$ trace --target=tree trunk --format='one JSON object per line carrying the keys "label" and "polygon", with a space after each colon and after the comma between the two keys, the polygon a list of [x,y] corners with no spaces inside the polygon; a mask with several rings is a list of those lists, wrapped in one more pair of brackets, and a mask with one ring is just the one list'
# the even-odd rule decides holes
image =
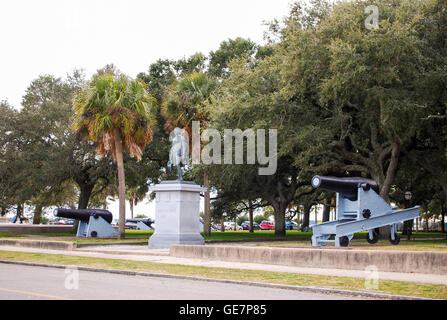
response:
{"label": "tree trunk", "polygon": [[414,220],[408,220],[410,221],[406,221],[408,222],[407,229],[407,240],[410,240],[411,239],[413,226]]}
{"label": "tree trunk", "polygon": [[16,218],[15,222],[16,224],[18,219],[19,220],[21,225],[22,221],[23,208],[21,204],[19,204],[17,205]]}
{"label": "tree trunk", "polygon": [[409,221],[404,221],[403,224],[403,228],[401,234],[402,235],[407,235],[408,233],[408,225]]}
{"label": "tree trunk", "polygon": [[205,171],[204,176],[204,188],[205,186],[206,190],[204,193],[204,215],[203,219],[204,221],[204,235],[206,236],[210,236],[211,234],[211,221],[210,200],[209,181],[207,173]]}
{"label": "tree trunk", "polygon": [[[441,232],[444,233],[446,232],[445,227],[445,214],[447,210],[445,209],[447,209],[447,205],[442,205],[441,210]],[[447,197],[446,198],[447,200]]]}
{"label": "tree trunk", "polygon": [[[80,190],[80,193],[78,201],[78,210],[85,209],[89,208],[88,207],[89,200],[93,189],[94,188],[94,184],[90,184],[81,182],[80,181],[76,181]],[[72,233],[77,233],[77,231],[79,224],[79,220],[75,220],[72,230]]]}
{"label": "tree trunk", "polygon": [[123,158],[122,139],[120,133],[117,128],[115,131],[115,141],[116,157],[118,173],[118,187],[119,193],[118,191],[119,201],[119,239],[125,239],[125,221],[126,217],[125,210],[125,199],[126,201],[125,192],[125,178]]}
{"label": "tree trunk", "polygon": [[441,220],[441,229],[442,233],[445,233],[446,232],[445,227],[445,212],[443,211],[441,215],[442,219]]}
{"label": "tree trunk", "polygon": [[442,221],[441,219],[442,226],[442,232],[444,233],[446,232],[445,227],[445,216],[447,209],[447,184],[445,183],[443,183],[441,184],[444,191],[445,201],[444,206],[443,204],[441,209],[441,213]]}
{"label": "tree trunk", "polygon": [[[384,181],[377,181],[380,185],[380,196],[389,204],[389,193],[396,174],[398,164],[399,160],[401,146],[399,142],[396,137],[392,144],[392,148],[390,160],[385,177]],[[379,239],[390,239],[391,230],[390,226],[379,227]]]}
{"label": "tree trunk", "polygon": [[237,231],[237,215],[235,215],[234,220],[234,231]]}
{"label": "tree trunk", "polygon": [[89,200],[93,189],[94,188],[94,184],[90,184],[78,183],[78,185],[80,189],[80,194],[78,202],[78,210],[83,209],[87,209],[88,207]]}
{"label": "tree trunk", "polygon": [[303,220],[301,228],[301,231],[306,231],[309,226],[310,210],[310,206],[304,205],[303,208]]}
{"label": "tree trunk", "polygon": [[254,232],[253,221],[253,207],[252,209],[253,204],[251,200],[249,200],[249,211],[248,209],[249,213],[249,232],[252,233]]}
{"label": "tree trunk", "polygon": [[280,237],[284,237],[286,236],[285,225],[285,215],[286,207],[288,206],[285,206],[280,203],[280,204],[273,206],[274,210],[274,216],[275,224],[274,228],[275,232],[274,231],[275,236]]}
{"label": "tree trunk", "polygon": [[131,197],[130,202],[131,217],[133,220],[134,216],[134,199],[132,198]]}
{"label": "tree trunk", "polygon": [[221,225],[221,232],[225,232],[225,228],[224,221],[225,223],[225,218],[226,217],[222,216]]}
{"label": "tree trunk", "polygon": [[36,205],[33,218],[33,225],[37,225],[40,224],[41,220],[42,212],[42,205]]}
{"label": "tree trunk", "polygon": [[330,216],[331,202],[332,198],[326,198],[326,203],[324,204],[323,213],[323,222],[328,222],[330,220]]}

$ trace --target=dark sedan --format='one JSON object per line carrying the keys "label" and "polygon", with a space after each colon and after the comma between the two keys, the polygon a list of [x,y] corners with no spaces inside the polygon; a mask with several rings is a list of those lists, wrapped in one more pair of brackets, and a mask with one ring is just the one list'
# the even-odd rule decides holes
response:
{"label": "dark sedan", "polygon": [[[248,230],[250,229],[250,225],[249,221],[245,221],[241,223],[242,230]],[[261,229],[258,223],[254,222],[253,223],[253,230],[261,230]]]}

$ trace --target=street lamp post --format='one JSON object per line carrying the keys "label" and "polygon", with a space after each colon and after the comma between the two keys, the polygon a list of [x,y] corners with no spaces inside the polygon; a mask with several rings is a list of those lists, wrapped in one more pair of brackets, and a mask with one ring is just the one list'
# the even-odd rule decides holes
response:
{"label": "street lamp post", "polygon": [[[412,233],[413,224],[413,220],[408,221],[404,222],[404,226],[406,227],[407,235],[407,240],[410,240]],[[406,206],[408,209],[411,205],[412,193],[411,191],[407,191],[404,193],[404,197],[406,201]]]}

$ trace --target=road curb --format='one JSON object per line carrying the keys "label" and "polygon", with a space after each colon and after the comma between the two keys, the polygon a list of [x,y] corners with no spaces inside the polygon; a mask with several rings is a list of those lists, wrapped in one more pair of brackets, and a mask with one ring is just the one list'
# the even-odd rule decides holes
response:
{"label": "road curb", "polygon": [[277,284],[257,282],[241,281],[237,280],[219,279],[178,275],[154,273],[147,272],[123,270],[98,268],[70,265],[65,265],[47,264],[27,262],[18,261],[0,260],[0,263],[9,264],[53,268],[64,269],[68,267],[74,267],[82,271],[98,272],[134,276],[139,276],[165,278],[174,279],[191,280],[211,282],[246,285],[258,287],[262,287],[293,290],[327,294],[333,294],[354,296],[380,299],[403,300],[434,300],[434,299],[418,297],[367,292],[316,287],[300,286]]}

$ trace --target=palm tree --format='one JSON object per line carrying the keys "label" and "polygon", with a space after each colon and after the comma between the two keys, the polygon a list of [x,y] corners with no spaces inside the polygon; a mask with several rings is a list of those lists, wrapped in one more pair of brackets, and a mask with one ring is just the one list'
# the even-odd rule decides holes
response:
{"label": "palm tree", "polygon": [[140,161],[145,146],[151,142],[155,119],[153,109],[156,104],[155,99],[147,93],[144,83],[137,80],[132,80],[121,74],[114,75],[110,72],[96,74],[87,86],[79,92],[74,102],[75,110],[75,126],[78,136],[98,143],[96,152],[104,158],[109,151],[112,155],[114,160],[117,164],[118,174],[119,216],[119,239],[124,238],[125,213],[125,179],[123,157],[123,152],[129,150],[130,155]]}
{"label": "palm tree", "polygon": [[[196,71],[186,75],[177,81],[173,83],[166,99],[162,107],[162,112],[167,120],[167,127],[172,130],[175,126],[182,127],[188,132],[190,145],[192,142],[192,132],[191,125],[192,121],[200,121],[202,125],[205,125],[209,118],[209,114],[205,102],[209,99],[211,94],[216,87],[216,81],[207,76],[205,73]],[[204,185],[207,189],[204,195],[205,199],[204,222],[204,235],[210,236],[211,223],[209,181],[206,169],[204,175]],[[189,149],[192,150],[191,145]]]}
{"label": "palm tree", "polygon": [[130,187],[127,189],[126,196],[128,200],[129,200],[131,213],[131,217],[133,220],[134,216],[134,208],[138,203],[144,199],[146,194],[144,191],[137,187]]}

